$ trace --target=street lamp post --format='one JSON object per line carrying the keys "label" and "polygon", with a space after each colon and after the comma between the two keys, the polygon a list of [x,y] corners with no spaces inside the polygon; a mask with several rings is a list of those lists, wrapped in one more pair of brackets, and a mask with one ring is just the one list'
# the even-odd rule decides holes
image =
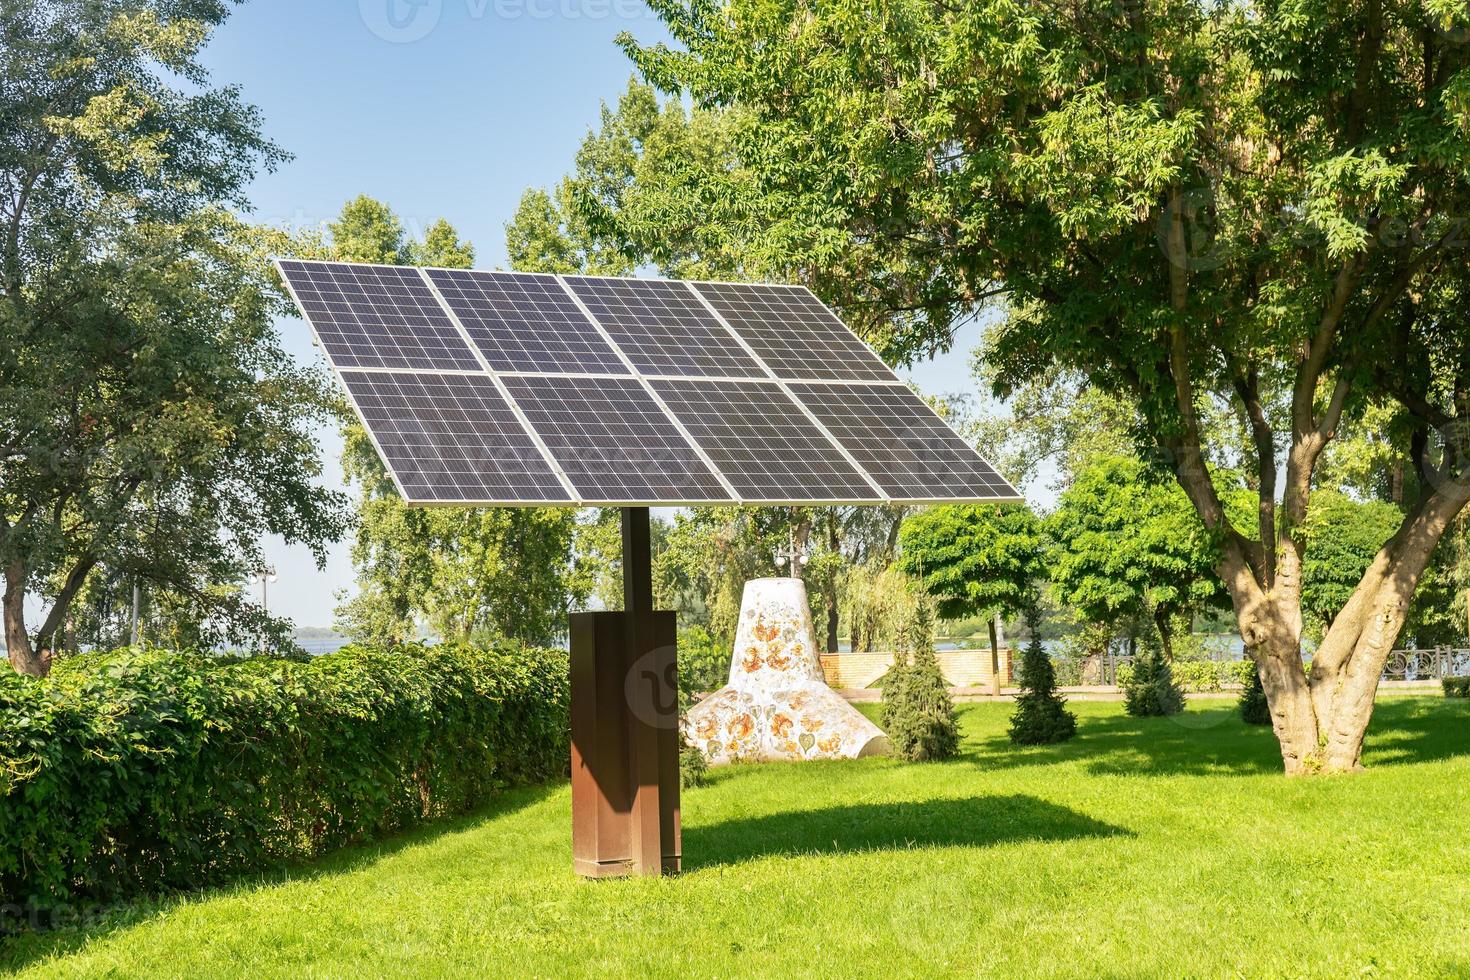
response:
{"label": "street lamp post", "polygon": [[774,557],[777,568],[786,568],[789,562],[792,577],[800,578],[801,570],[809,563],[809,557],[803,549],[798,549],[793,528],[789,530],[789,539],[787,548],[783,550],[778,549]]}
{"label": "street lamp post", "polygon": [[[268,585],[277,581],[279,576],[275,567],[269,564],[264,564],[248,575],[247,582],[251,585],[259,584],[261,588],[263,610],[268,617]],[[260,637],[260,651],[264,654],[265,644],[265,639],[263,631]]]}

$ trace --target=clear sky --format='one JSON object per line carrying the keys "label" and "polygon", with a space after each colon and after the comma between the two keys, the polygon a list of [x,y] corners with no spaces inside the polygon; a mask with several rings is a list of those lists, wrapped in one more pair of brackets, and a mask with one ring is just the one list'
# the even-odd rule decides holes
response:
{"label": "clear sky", "polygon": [[[266,134],[295,156],[291,162],[257,180],[252,193],[256,220],[312,228],[334,217],[347,200],[363,192],[389,203],[413,234],[443,216],[477,247],[479,268],[497,268],[505,263],[503,227],[526,187],[550,185],[569,169],[575,149],[597,118],[602,101],[614,101],[627,83],[632,67],[612,40],[623,30],[646,42],[665,36],[660,24],[639,0],[247,0],[216,35],[203,57],[217,84],[236,84],[263,113]],[[271,541],[265,547],[281,578],[270,590],[271,609],[303,626],[331,626],[336,592],[353,588],[347,541],[335,546],[326,569],[319,572],[307,551]],[[976,339],[971,329],[952,353],[915,368],[910,376],[928,393],[971,392],[967,356]],[[286,319],[279,325],[289,351],[301,359],[317,359],[304,322]],[[322,438],[326,481],[340,486],[339,440],[333,431]]]}

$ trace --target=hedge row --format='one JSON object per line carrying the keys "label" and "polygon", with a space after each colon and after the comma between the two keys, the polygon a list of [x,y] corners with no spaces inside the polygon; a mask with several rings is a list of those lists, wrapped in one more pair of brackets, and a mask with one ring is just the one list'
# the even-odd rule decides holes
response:
{"label": "hedge row", "polygon": [[185,653],[128,651],[65,662],[45,681],[0,671],[0,904],[36,908],[69,901],[117,899],[146,890],[195,887],[383,835],[426,819],[469,810],[507,785],[558,778],[568,771],[569,695],[567,657],[558,651],[409,646],[388,651],[352,647],[305,663],[262,658],[227,665]]}
{"label": "hedge row", "polygon": [[1470,698],[1470,677],[1448,677],[1442,679],[1442,687],[1445,696],[1451,698]]}
{"label": "hedge row", "polygon": [[[1175,660],[1170,665],[1174,681],[1183,690],[1190,692],[1217,692],[1230,685],[1244,685],[1254,668],[1250,660],[1224,661],[1198,660]],[[1131,665],[1125,663],[1117,668],[1116,677],[1118,686],[1126,686],[1133,675]]]}

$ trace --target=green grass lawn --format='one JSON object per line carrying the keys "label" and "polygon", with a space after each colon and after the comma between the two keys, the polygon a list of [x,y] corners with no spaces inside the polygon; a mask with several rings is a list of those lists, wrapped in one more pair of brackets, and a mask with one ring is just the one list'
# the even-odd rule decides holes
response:
{"label": "green grass lawn", "polygon": [[1271,733],[1242,726],[1228,705],[1213,702],[1173,719],[1131,720],[1116,703],[1078,703],[1080,737],[1065,746],[1016,751],[1004,738],[1007,706],[982,704],[964,707],[964,757],[950,763],[906,765],[889,760],[734,767],[684,796],[684,876],[659,880],[581,881],[570,872],[568,787],[515,792],[484,813],[376,846],[345,853],[291,876],[133,909],[87,931],[24,936],[5,947],[0,964],[39,975],[366,975],[715,976],[1009,974],[1158,976],[1407,974],[1470,976],[1470,702],[1401,697],[1380,703],[1362,776],[1286,781]]}

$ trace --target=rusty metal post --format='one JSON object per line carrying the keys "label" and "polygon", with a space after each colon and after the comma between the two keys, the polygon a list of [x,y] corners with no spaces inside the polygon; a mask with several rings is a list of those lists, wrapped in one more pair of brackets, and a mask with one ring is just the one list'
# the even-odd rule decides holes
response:
{"label": "rusty metal post", "polygon": [[680,868],[679,759],[675,615],[653,610],[649,513],[647,507],[623,509],[624,612],[574,614],[571,618],[573,842],[575,871],[589,877],[677,872]]}

